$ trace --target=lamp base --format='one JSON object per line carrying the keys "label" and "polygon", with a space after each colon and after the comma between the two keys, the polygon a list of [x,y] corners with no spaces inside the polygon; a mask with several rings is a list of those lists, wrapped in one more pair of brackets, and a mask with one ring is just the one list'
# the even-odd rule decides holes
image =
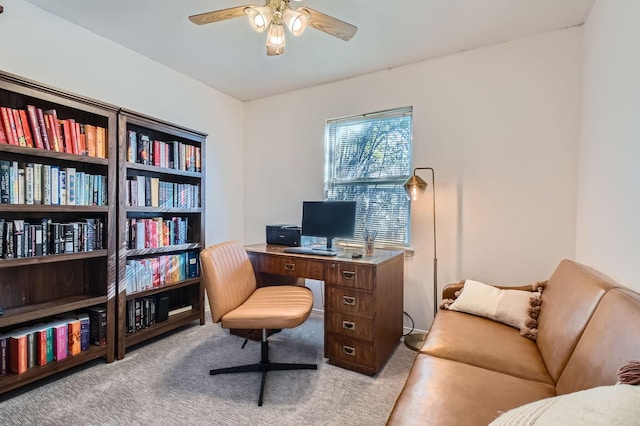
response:
{"label": "lamp base", "polygon": [[427,337],[427,334],[419,333],[411,334],[404,337],[404,342],[407,347],[415,351],[420,351]]}

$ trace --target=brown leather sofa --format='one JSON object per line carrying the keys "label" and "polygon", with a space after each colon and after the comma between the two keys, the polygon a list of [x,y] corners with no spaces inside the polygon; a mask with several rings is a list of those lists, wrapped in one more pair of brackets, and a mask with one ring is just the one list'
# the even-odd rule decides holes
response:
{"label": "brown leather sofa", "polygon": [[[536,341],[521,336],[519,330],[492,320],[460,312],[441,310],[437,314],[426,341],[415,360],[407,380],[388,420],[388,425],[487,425],[503,412],[533,401],[616,383],[618,369],[628,361],[640,359],[640,294],[624,288],[591,268],[569,260],[562,260],[548,281],[543,294]],[[443,298],[450,298],[462,285],[449,285],[443,292]]]}

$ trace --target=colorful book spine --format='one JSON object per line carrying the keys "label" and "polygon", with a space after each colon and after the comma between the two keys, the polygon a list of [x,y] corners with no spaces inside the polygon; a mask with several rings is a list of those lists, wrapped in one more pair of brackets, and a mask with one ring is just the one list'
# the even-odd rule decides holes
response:
{"label": "colorful book spine", "polygon": [[27,334],[23,331],[18,331],[9,335],[9,360],[10,370],[12,373],[21,374],[27,371],[28,354],[27,351]]}
{"label": "colorful book spine", "polygon": [[68,353],[68,340],[67,321],[58,321],[52,324],[54,332],[54,357],[57,362],[66,358]]}

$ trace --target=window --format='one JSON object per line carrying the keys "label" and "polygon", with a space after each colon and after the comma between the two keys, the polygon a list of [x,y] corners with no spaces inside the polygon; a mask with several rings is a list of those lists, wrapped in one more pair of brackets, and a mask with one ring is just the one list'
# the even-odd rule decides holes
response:
{"label": "window", "polygon": [[409,214],[410,204],[405,194],[403,183],[411,174],[412,136],[412,107],[407,107],[357,116],[328,120],[325,129],[325,200],[357,201],[356,233],[355,239],[362,241],[365,230],[377,232],[376,242],[391,245],[409,245]]}

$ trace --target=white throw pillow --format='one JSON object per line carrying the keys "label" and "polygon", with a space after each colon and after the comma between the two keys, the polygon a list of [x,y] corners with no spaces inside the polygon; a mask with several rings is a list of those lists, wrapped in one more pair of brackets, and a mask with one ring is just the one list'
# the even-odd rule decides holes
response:
{"label": "white throw pillow", "polygon": [[[535,329],[531,324],[536,324],[540,303],[540,291],[531,291],[502,289],[473,280],[466,280],[461,293],[454,302],[445,307],[450,310],[468,313],[484,317],[504,323],[521,330],[523,334],[527,330]],[[532,298],[538,301],[532,305]],[[533,339],[535,340],[535,333]]]}
{"label": "white throw pillow", "polygon": [[489,426],[591,426],[636,426],[640,424],[640,386],[618,384],[610,386],[603,386],[568,394],[536,401],[500,414]]}

